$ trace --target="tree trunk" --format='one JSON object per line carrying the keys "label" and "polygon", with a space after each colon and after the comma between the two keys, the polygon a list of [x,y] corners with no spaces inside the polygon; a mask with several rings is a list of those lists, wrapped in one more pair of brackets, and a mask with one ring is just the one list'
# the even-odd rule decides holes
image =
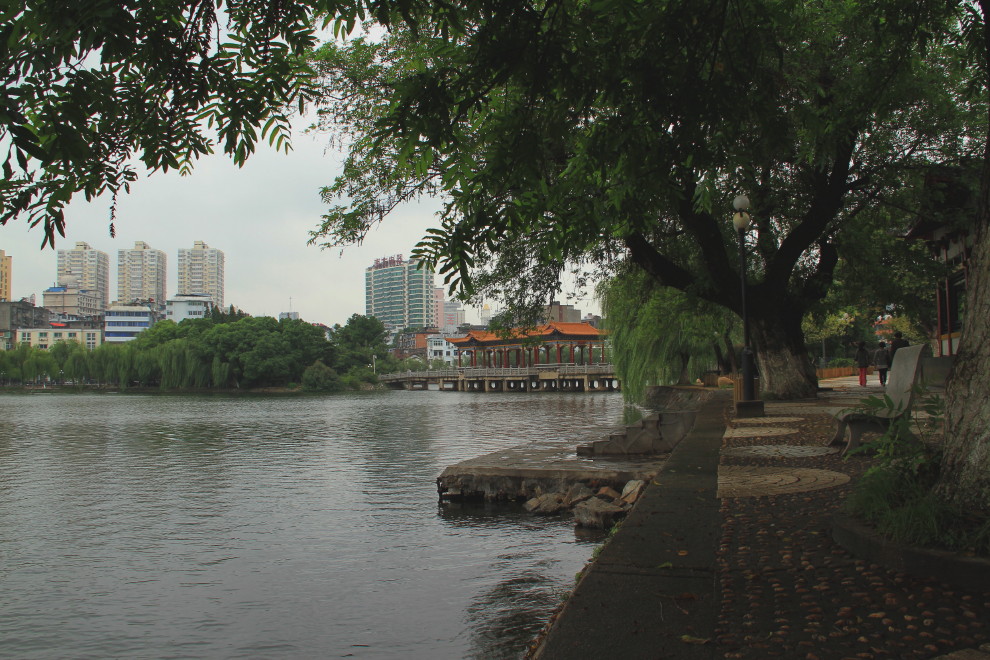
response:
{"label": "tree trunk", "polygon": [[967,296],[967,307],[960,350],[954,361],[953,374],[946,393],[946,424],[945,451],[937,489],[945,498],[964,507],[985,511],[990,510],[990,400],[986,394],[990,389],[990,324],[986,323],[990,314],[990,232],[983,232],[983,238],[972,256]]}
{"label": "tree trunk", "polygon": [[681,363],[680,370],[680,374],[676,385],[689,385],[691,384],[688,367],[691,355],[683,352],[679,354]]}
{"label": "tree trunk", "polygon": [[968,509],[990,511],[990,364],[990,239],[990,143],[988,143],[982,174],[981,194],[978,208],[976,241],[969,262],[966,308],[959,351],[954,360],[953,374],[946,391],[946,413],[945,448],[937,491],[945,498]]}
{"label": "tree trunk", "polygon": [[817,374],[806,350],[800,325],[800,315],[789,312],[794,307],[783,304],[777,306],[767,306],[756,309],[756,313],[749,318],[752,347],[755,353],[760,377],[760,399],[796,399],[813,398],[817,396]]}
{"label": "tree trunk", "polygon": [[726,354],[728,362],[729,373],[738,373],[739,369],[738,368],[736,356],[736,351],[731,340],[728,332],[726,332],[723,337],[724,342],[726,349]]}
{"label": "tree trunk", "polygon": [[716,361],[718,373],[721,374],[727,373],[728,369],[728,366],[718,341],[713,341],[712,344],[713,351],[716,356]]}

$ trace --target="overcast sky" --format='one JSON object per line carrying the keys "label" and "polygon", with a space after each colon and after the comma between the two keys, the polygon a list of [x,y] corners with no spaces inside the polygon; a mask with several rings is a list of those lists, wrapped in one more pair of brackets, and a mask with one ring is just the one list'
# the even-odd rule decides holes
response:
{"label": "overcast sky", "polygon": [[[293,151],[288,154],[275,152],[263,144],[241,169],[220,154],[198,162],[191,176],[157,173],[135,182],[129,195],[120,195],[115,224],[116,238],[109,237],[109,199],[86,203],[81,197],[66,210],[66,238],[59,238],[55,248],[71,249],[80,240],[109,254],[111,267],[110,297],[116,299],[117,250],[132,248],[138,240],[166,253],[168,262],[166,295],[175,295],[177,251],[199,240],[225,252],[225,304],[232,304],[255,316],[276,316],[291,309],[308,321],[343,325],[352,314],[365,312],[364,270],[375,258],[400,254],[407,258],[435,219],[436,201],[397,209],[385,223],[371,233],[362,246],[327,251],[306,244],[311,230],[318,226],[325,207],[319,195],[319,188],[330,183],[339,170],[340,154],[324,149],[328,136],[299,133],[293,137]],[[11,295],[14,300],[36,294],[38,306],[43,303],[42,291],[56,283],[56,251],[38,249],[44,236],[40,228],[29,230],[23,221],[13,221],[0,228],[0,248],[13,258]],[[585,313],[598,310],[590,300],[575,305]],[[478,322],[476,310],[468,309],[467,321]]]}

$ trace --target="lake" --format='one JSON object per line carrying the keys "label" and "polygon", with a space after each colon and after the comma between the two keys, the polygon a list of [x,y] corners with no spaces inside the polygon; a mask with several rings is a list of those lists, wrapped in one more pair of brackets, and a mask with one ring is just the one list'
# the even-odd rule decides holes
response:
{"label": "lake", "polygon": [[111,394],[0,394],[0,656],[15,658],[151,657],[162,658],[519,658],[602,538],[577,536],[569,518],[537,518],[517,506],[438,504],[435,480],[445,466],[522,442],[584,442],[601,437],[622,422],[621,394],[484,394],[389,391],[314,397]]}

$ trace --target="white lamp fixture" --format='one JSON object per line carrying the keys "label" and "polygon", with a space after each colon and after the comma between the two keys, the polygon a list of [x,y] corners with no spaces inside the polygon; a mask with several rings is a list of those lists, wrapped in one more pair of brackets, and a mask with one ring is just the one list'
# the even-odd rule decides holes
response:
{"label": "white lamp fixture", "polygon": [[748,228],[751,219],[747,211],[750,204],[748,197],[745,195],[737,195],[733,201],[733,207],[736,211],[732,218],[733,227],[738,231],[744,231]]}

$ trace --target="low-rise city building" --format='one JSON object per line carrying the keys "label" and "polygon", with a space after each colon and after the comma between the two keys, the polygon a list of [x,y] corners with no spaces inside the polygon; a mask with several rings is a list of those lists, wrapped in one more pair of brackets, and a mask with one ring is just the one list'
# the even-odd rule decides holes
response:
{"label": "low-rise city building", "polygon": [[0,349],[9,350],[17,346],[17,330],[24,328],[38,328],[47,326],[51,316],[50,311],[43,307],[37,307],[32,300],[22,300],[18,301],[0,301]]}
{"label": "low-rise city building", "polygon": [[166,302],[165,318],[178,323],[186,319],[200,319],[209,316],[213,307],[213,298],[208,294],[180,294],[169,298]]}
{"label": "low-rise city building", "polygon": [[104,307],[103,301],[97,291],[80,288],[76,277],[68,275],[63,278],[63,283],[49,288],[43,291],[43,305],[53,313],[68,315],[76,317],[90,317],[102,315]]}
{"label": "low-rise city building", "polygon": [[16,345],[28,344],[35,348],[48,349],[58,342],[69,341],[74,341],[91,350],[103,343],[103,333],[102,329],[86,328],[72,328],[62,324],[54,323],[46,327],[32,328],[21,328],[16,331]]}
{"label": "low-rise city building", "polygon": [[117,304],[106,310],[104,317],[104,341],[108,343],[119,343],[133,340],[139,333],[153,325],[161,318],[158,312],[149,305],[121,305]]}
{"label": "low-rise city building", "polygon": [[445,332],[427,337],[427,356],[430,362],[437,360],[442,360],[452,366],[456,366],[458,361],[459,353],[459,349],[448,341],[447,338],[456,335],[452,333]]}

